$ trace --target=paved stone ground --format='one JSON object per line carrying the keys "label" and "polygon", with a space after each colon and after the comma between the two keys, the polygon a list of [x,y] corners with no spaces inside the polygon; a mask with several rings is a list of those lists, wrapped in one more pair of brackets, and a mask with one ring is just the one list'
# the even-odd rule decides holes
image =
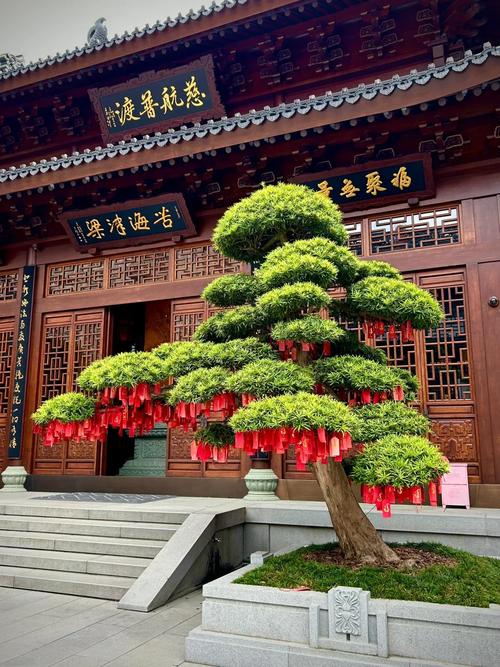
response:
{"label": "paved stone ground", "polygon": [[0,588],[0,665],[7,667],[97,667],[105,666],[126,667],[197,667],[191,663],[184,662],[184,640],[189,631],[201,623],[201,591],[190,593],[148,614],[116,609],[116,602],[49,593],[6,588]]}

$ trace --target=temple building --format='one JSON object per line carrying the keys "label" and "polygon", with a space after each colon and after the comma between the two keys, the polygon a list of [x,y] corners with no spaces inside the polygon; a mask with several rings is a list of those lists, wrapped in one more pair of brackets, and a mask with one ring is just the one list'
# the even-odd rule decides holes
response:
{"label": "temple building", "polygon": [[[126,490],[242,497],[250,459],[236,450],[225,463],[191,461],[189,432],[161,429],[136,440],[110,432],[107,442],[67,442],[47,448],[33,435],[30,415],[41,401],[75,388],[75,378],[91,361],[120,351],[149,350],[165,340],[187,340],[211,312],[199,294],[215,276],[250,269],[220,256],[209,243],[213,226],[227,207],[266,183],[301,182],[336,201],[343,211],[351,248],[359,257],[386,260],[399,268],[407,279],[435,294],[447,316],[440,328],[418,333],[413,341],[380,341],[391,361],[417,374],[420,380],[419,408],[432,419],[432,438],[452,462],[467,463],[473,505],[500,505],[500,78],[500,28],[495,0],[366,0],[222,0],[216,4],[112,38],[101,18],[89,33],[87,45],[33,63],[4,59],[0,78],[0,467],[21,463],[29,473],[27,487],[36,490]],[[292,455],[271,457],[281,498],[320,498],[311,474],[297,470]]]}

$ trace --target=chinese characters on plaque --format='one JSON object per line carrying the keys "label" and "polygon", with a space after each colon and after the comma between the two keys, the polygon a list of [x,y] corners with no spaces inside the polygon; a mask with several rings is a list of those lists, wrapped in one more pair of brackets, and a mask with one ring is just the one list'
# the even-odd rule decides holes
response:
{"label": "chinese characters on plaque", "polygon": [[428,197],[434,195],[434,190],[430,157],[425,155],[375,163],[371,168],[365,166],[342,170],[303,175],[292,180],[308,186],[325,196],[330,198],[345,209],[356,208],[359,201],[359,207],[363,208],[370,204],[383,205],[391,201],[399,201],[413,197]]}
{"label": "chinese characters on plaque", "polygon": [[74,245],[79,249],[94,247],[106,248],[168,239],[173,236],[189,236],[196,233],[182,194],[172,193],[159,197],[118,204],[115,208],[103,207],[65,214],[62,219]]}
{"label": "chinese characters on plaque", "polygon": [[105,140],[111,141],[128,136],[166,129],[181,125],[185,121],[194,122],[206,118],[216,118],[225,114],[215,83],[213,61],[209,55],[186,65],[175,69],[158,72],[149,72],[127,82],[113,87],[88,90],[89,94],[99,118],[102,133]]}
{"label": "chinese characters on plaque", "polygon": [[16,345],[14,372],[14,389],[13,393],[8,456],[13,459],[20,458],[22,445],[24,409],[26,389],[26,377],[29,353],[31,323],[36,266],[24,266],[23,275],[18,334]]}

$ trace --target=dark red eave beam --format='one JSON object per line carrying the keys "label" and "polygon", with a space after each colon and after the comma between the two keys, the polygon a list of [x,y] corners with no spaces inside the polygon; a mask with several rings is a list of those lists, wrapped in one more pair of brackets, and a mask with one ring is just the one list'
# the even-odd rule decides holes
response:
{"label": "dark red eave beam", "polygon": [[86,68],[104,64],[159,47],[177,41],[202,35],[238,22],[253,19],[281,8],[300,4],[299,0],[253,0],[246,4],[235,7],[192,21],[148,35],[97,51],[47,66],[0,82],[0,94],[29,86],[45,81],[74,73]]}
{"label": "dark red eave beam", "polygon": [[245,129],[236,129],[230,132],[223,131],[217,135],[210,135],[206,137],[163,147],[131,153],[124,156],[101,160],[78,166],[5,182],[0,184],[0,195],[73,180],[165,160],[214,149],[218,149],[243,143],[321,126],[396,110],[454,94],[500,77],[500,58],[490,57],[483,65],[471,65],[462,73],[452,72],[444,79],[434,79],[422,86],[415,84],[407,91],[398,90],[387,96],[379,94],[372,100],[361,99],[353,105],[345,103],[338,108],[328,108],[322,111],[311,111],[305,115],[297,114],[289,119],[280,119],[274,122],[266,122],[260,125],[251,125]]}

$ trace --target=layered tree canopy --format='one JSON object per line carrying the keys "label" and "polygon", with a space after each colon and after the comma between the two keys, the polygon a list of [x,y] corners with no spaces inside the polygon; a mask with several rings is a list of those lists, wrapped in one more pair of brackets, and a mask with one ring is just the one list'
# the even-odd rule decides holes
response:
{"label": "layered tree canopy", "polygon": [[[93,363],[77,379],[84,393],[57,397],[44,403],[32,417],[48,445],[71,431],[67,424],[74,423],[72,437],[104,437],[108,427],[142,433],[159,421],[193,430],[192,457],[225,462],[229,446],[254,454],[258,450],[281,453],[292,447],[298,468],[350,458],[350,476],[362,484],[364,497],[386,507],[399,498],[421,503],[424,485],[436,485],[448,466],[437,448],[428,439],[428,421],[407,404],[416,398],[418,382],[407,370],[389,367],[375,341],[400,337],[404,341],[412,338],[414,330],[436,327],[444,316],[439,305],[429,293],[402,279],[397,269],[384,262],[361,261],[347,249],[348,238],[338,207],[328,198],[302,185],[282,184],[262,188],[227,209],[212,234],[215,248],[227,258],[252,264],[254,270],[216,278],[201,295],[212,306],[222,309],[199,326],[192,341],[162,344],[151,352],[124,353]],[[362,323],[364,341],[344,327],[345,320]]]}

